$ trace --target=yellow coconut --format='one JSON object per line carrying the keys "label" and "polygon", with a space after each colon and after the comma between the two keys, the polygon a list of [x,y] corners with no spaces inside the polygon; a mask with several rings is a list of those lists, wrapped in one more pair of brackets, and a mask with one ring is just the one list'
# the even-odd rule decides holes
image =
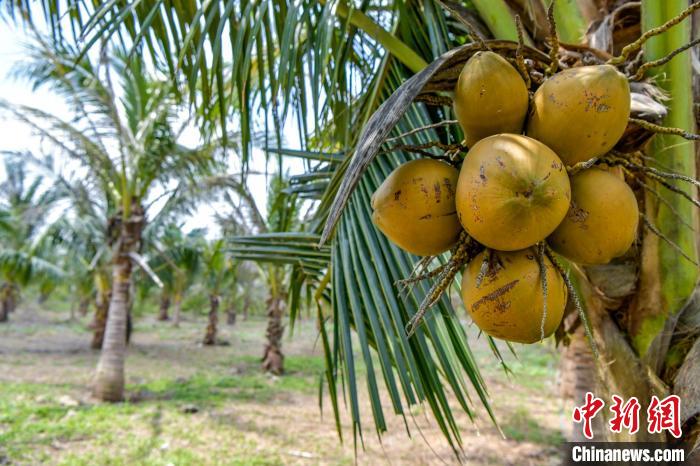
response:
{"label": "yellow coconut", "polygon": [[455,91],[454,102],[454,109],[465,136],[467,146],[470,147],[481,139],[498,133],[521,133],[527,113],[528,105],[528,91],[524,81],[516,69],[505,59],[496,53],[488,51],[481,51],[472,56],[461,71]]}
{"label": "yellow coconut", "polygon": [[615,174],[599,169],[589,169],[574,175],[571,180],[572,201],[568,212],[564,220],[547,240],[554,250],[573,261],[584,264],[604,264],[626,252],[630,247],[636,238],[639,216],[639,211],[635,195],[628,185]]}
{"label": "yellow coconut", "polygon": [[[511,252],[492,252],[490,266],[478,288],[477,280],[485,252],[481,253],[469,263],[463,275],[461,289],[463,300],[469,314],[478,327],[491,336],[514,342],[531,343],[539,341],[542,336],[542,320],[544,312],[544,294],[536,252],[532,249]],[[549,259],[544,257],[547,282],[547,306],[544,327],[544,337],[551,335],[559,325],[562,319],[567,299],[567,289],[563,279]]]}
{"label": "yellow coconut", "polygon": [[569,206],[570,194],[569,178],[563,164],[554,152],[540,142],[522,135],[500,134],[483,139],[470,150],[462,166],[457,186],[456,205],[459,218],[464,228],[474,239],[491,248],[506,251],[524,249],[546,238],[557,226],[565,216]]}
{"label": "yellow coconut", "polygon": [[570,165],[603,155],[613,148],[623,134],[627,125],[630,113],[630,90],[627,78],[611,65],[595,65],[568,69],[556,74],[544,82],[535,93],[527,126],[527,135],[541,141],[553,150],[566,164]]}
{"label": "yellow coconut", "polygon": [[456,214],[455,201],[455,189],[458,177],[458,170],[447,163],[430,159],[421,159],[404,163],[391,173],[372,196],[371,203],[373,210],[372,221],[390,240],[403,249],[417,255],[435,255],[446,251],[455,244],[462,229]]}

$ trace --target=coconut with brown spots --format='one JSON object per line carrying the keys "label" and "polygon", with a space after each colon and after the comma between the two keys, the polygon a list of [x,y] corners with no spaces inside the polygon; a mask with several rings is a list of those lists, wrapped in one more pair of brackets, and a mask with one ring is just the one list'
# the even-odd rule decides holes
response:
{"label": "coconut with brown spots", "polygon": [[461,290],[464,303],[472,319],[479,328],[491,336],[514,342],[533,343],[552,334],[561,322],[567,299],[567,289],[563,278],[548,258],[544,256],[542,262],[545,268],[547,288],[546,299],[546,316],[544,316],[544,289],[541,277],[540,263],[533,248],[514,252],[492,252],[486,273],[478,287],[477,282],[484,256],[488,252],[483,252],[469,263],[463,275]]}
{"label": "coconut with brown spots", "polygon": [[627,78],[611,65],[595,65],[572,68],[556,74],[544,82],[534,94],[531,111],[527,126],[527,135],[541,141],[553,150],[568,166],[603,155],[612,149],[624,133],[630,114],[631,101],[629,84]]}
{"label": "coconut with brown spots", "polygon": [[599,169],[589,169],[574,175],[571,179],[572,202],[566,217],[549,238],[548,242],[554,250],[571,260],[584,264],[605,264],[614,258],[623,254],[630,248],[636,237],[639,218],[639,211],[636,198],[630,187],[621,179],[613,173]]}
{"label": "coconut with brown spots", "polygon": [[404,250],[420,256],[441,254],[455,244],[462,229],[456,214],[455,199],[455,189],[459,173],[457,169],[447,163],[430,159],[421,159],[404,163],[392,172],[372,196],[371,203],[373,210],[372,220],[377,227],[393,242]]}
{"label": "coconut with brown spots", "polygon": [[455,89],[454,104],[455,113],[464,133],[467,146],[471,147],[481,139],[498,133],[521,133],[528,111],[528,91],[524,81],[518,72],[506,59],[491,51],[480,51],[473,55],[465,65],[461,72]]}
{"label": "coconut with brown spots", "polygon": [[552,150],[536,140],[521,135],[501,134],[483,139],[470,150],[463,163],[457,185],[456,206],[459,218],[466,231],[476,240],[487,247],[504,251],[511,251],[527,248],[544,239],[553,231],[565,216],[569,206],[570,194],[569,178],[562,162]]}

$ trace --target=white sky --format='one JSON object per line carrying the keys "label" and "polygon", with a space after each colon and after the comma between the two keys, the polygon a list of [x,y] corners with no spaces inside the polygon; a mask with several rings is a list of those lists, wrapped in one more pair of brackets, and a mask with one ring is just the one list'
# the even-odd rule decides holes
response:
{"label": "white sky", "polygon": [[[9,74],[14,64],[22,59],[22,45],[26,40],[22,28],[0,20],[0,98],[19,104],[38,107],[65,120],[71,116],[61,98],[54,95],[44,87],[34,91],[27,82],[11,78]],[[16,120],[2,117],[0,121],[0,151],[7,150],[17,151],[28,150],[38,153],[39,141],[27,126]],[[206,226],[214,231],[213,218],[217,205],[202,205],[197,211],[196,217],[188,219],[185,224],[185,230]],[[265,176],[251,174],[248,179],[248,185],[260,208],[265,214],[266,206],[267,181]],[[284,131],[285,148],[299,148],[300,141],[293,118],[289,116]],[[266,173],[264,152],[254,149],[250,168],[252,172]],[[284,164],[284,170],[290,174],[302,173],[304,169],[302,159],[286,158]],[[191,146],[196,145],[198,134],[192,129],[185,134],[181,142]],[[0,162],[0,181],[5,177],[3,166]],[[276,163],[272,157],[269,170],[276,169]],[[237,162],[231,161],[232,171],[236,171]]]}

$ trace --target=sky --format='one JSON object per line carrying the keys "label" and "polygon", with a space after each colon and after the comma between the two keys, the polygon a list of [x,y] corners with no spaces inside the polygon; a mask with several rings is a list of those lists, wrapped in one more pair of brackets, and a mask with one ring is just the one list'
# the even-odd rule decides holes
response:
{"label": "sky", "polygon": [[[35,90],[25,81],[16,79],[10,76],[13,66],[23,59],[23,44],[27,39],[22,28],[0,20],[0,99],[4,99],[13,103],[37,107],[63,119],[69,119],[71,115],[67,110],[62,99],[45,88]],[[37,153],[40,146],[39,140],[25,124],[6,116],[0,116],[0,151],[24,151],[29,150]],[[258,174],[251,174],[248,179],[248,185],[261,211],[265,214],[267,201],[267,177],[263,174],[277,168],[273,158],[266,171],[264,152],[254,148],[250,171]],[[213,220],[215,212],[222,205],[202,205],[197,211],[196,216],[186,219],[184,226],[185,231],[204,226],[208,228],[210,237],[218,232]],[[299,148],[300,141],[293,118],[289,117],[285,125],[283,137],[287,148]],[[299,174],[305,170],[301,159],[285,159],[284,166],[288,174]],[[189,146],[195,146],[200,136],[195,128],[190,128],[183,136],[181,142]],[[3,165],[0,162],[0,182],[5,176]],[[236,162],[232,159],[231,172],[238,171]]]}

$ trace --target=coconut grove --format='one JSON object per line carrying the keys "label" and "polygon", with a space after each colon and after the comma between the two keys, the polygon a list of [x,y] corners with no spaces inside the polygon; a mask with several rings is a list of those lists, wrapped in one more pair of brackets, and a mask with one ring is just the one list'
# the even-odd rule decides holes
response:
{"label": "coconut grove", "polygon": [[355,1],[110,1],[21,0],[0,5],[9,56],[0,113],[6,124],[0,175],[0,354],[0,463],[17,464],[547,464],[571,459],[567,442],[605,442],[603,447],[640,449],[646,443],[690,464],[697,459],[700,409],[700,308],[698,304],[698,223],[697,124],[700,81],[696,67],[700,3],[688,0]]}

